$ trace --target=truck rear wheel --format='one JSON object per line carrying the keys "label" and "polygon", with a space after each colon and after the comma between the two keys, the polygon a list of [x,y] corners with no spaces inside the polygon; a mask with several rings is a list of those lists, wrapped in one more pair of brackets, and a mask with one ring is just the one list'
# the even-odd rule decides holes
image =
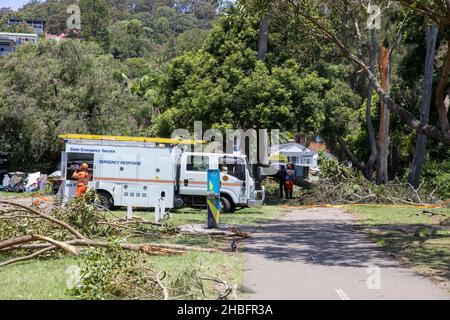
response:
{"label": "truck rear wheel", "polygon": [[98,193],[99,205],[103,208],[107,210],[111,210],[114,209],[113,199],[112,198],[111,194],[108,193],[110,192],[100,191]]}
{"label": "truck rear wheel", "polygon": [[229,200],[226,198],[222,196],[220,199],[220,201],[222,212],[226,213],[230,213],[232,209],[232,207]]}

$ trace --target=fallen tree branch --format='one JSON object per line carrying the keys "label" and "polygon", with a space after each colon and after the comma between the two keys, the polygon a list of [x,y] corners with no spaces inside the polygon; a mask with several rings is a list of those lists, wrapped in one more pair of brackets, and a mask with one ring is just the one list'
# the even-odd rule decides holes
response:
{"label": "fallen tree branch", "polygon": [[163,294],[163,300],[169,300],[169,294],[168,290],[164,285],[162,282],[162,280],[166,277],[166,273],[167,272],[163,271],[159,273],[158,273],[155,278],[156,283],[159,285],[162,290]]}
{"label": "fallen tree branch", "polygon": [[347,157],[355,167],[363,172],[365,172],[365,164],[364,164],[355,156],[346,143],[343,138],[338,136],[337,139],[338,142],[344,152]]}
{"label": "fallen tree branch", "polygon": [[[39,249],[39,251],[23,257],[16,258],[0,263],[1,266],[33,258],[52,250],[59,248],[65,251],[76,255],[79,251],[74,247],[95,247],[108,248],[111,244],[105,241],[97,241],[86,239],[78,239],[61,242],[41,236],[42,237],[30,236],[32,238],[27,238],[29,242],[36,240],[44,240],[50,242],[50,244],[43,243],[24,245],[17,245],[17,240],[15,246],[4,247],[1,251],[7,251],[21,249],[26,249],[30,250],[35,249]],[[198,252],[213,253],[218,251],[216,249],[202,248],[178,245],[160,244],[152,243],[144,244],[120,243],[119,245],[121,249],[145,253],[151,255],[166,255],[183,254],[190,251],[193,252]],[[20,243],[26,242],[23,238]]]}
{"label": "fallen tree branch", "polygon": [[17,203],[9,201],[4,200],[0,200],[0,204],[5,204],[7,205],[19,207],[26,210],[31,213],[38,216],[43,219],[50,221],[64,228],[74,235],[79,239],[88,239],[73,227],[66,223],[49,215],[45,214],[44,214],[33,208]]}
{"label": "fallen tree branch", "polygon": [[51,246],[46,248],[45,248],[35,252],[29,255],[15,258],[2,262],[0,262],[0,267],[4,266],[18,262],[32,259],[36,257],[52,250],[56,248],[55,246]]}
{"label": "fallen tree branch", "polygon": [[34,241],[34,239],[32,235],[26,235],[28,236],[23,236],[10,239],[0,242],[0,250],[3,249],[13,247],[21,244],[31,242],[29,241]]}
{"label": "fallen tree branch", "polygon": [[41,244],[45,247],[54,246],[60,248],[69,253],[76,255],[78,254],[78,250],[73,246],[66,242],[58,241],[46,236],[38,235],[28,235],[26,236],[18,237],[14,238],[4,241],[0,242],[0,251],[6,251],[11,248],[23,248],[22,244],[40,240],[50,243],[52,245],[46,244]]}
{"label": "fallen tree branch", "polygon": [[71,245],[64,242],[58,241],[48,237],[39,235],[34,235],[33,237],[40,240],[46,241],[50,243],[54,246],[59,248],[69,253],[74,255],[78,255],[78,251],[76,247]]}
{"label": "fallen tree branch", "polygon": [[209,277],[205,276],[206,277],[200,277],[201,280],[205,280],[214,282],[220,284],[224,286],[224,290],[217,298],[217,300],[226,300],[227,297],[232,293],[232,289],[228,284],[228,283],[220,278],[221,277],[213,278]]}
{"label": "fallen tree branch", "polygon": [[[218,250],[210,248],[205,248],[188,246],[167,244],[151,243],[144,243],[140,244],[136,243],[120,243],[119,245],[122,249],[134,251],[138,251],[150,254],[154,251],[161,251],[167,250],[168,254],[171,250],[175,253],[184,253],[189,251],[196,252],[200,252],[211,253],[218,252]],[[71,245],[78,247],[101,247],[108,248],[111,244],[106,241],[98,241],[87,239],[75,239],[73,240],[64,241],[63,243]],[[40,249],[49,247],[49,245],[44,243],[39,243],[37,244],[20,245],[12,247],[12,246],[2,251],[7,251],[7,249]]]}

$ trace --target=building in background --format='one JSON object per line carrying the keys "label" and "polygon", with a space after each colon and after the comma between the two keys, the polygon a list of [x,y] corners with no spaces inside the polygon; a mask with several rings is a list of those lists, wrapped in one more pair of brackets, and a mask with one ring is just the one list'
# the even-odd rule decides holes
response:
{"label": "building in background", "polygon": [[7,39],[4,39],[0,38],[0,57],[5,56],[10,53],[14,52],[16,47],[15,41]]}
{"label": "building in background", "polygon": [[16,33],[12,33],[0,32],[0,57],[4,56],[15,51],[17,47],[24,43],[29,43],[36,44],[38,41],[38,34]]}
{"label": "building in background", "polygon": [[300,144],[292,142],[292,143],[277,145],[270,148],[270,158],[278,157],[284,160],[280,162],[290,163],[301,166],[313,167],[317,167],[318,156],[317,152],[313,151],[306,147]]}
{"label": "building in background", "polygon": [[290,143],[272,146],[269,150],[269,159],[271,163],[271,167],[275,169],[279,169],[281,165],[291,164],[295,165],[296,176],[304,179],[308,179],[310,171],[316,172],[318,167],[318,153],[298,143],[293,142]]}
{"label": "building in background", "polygon": [[8,26],[16,26],[21,24],[22,23],[26,23],[29,27],[33,29],[35,33],[39,35],[45,32],[45,24],[46,24],[45,20],[41,19],[29,19],[13,18],[9,18],[8,21]]}

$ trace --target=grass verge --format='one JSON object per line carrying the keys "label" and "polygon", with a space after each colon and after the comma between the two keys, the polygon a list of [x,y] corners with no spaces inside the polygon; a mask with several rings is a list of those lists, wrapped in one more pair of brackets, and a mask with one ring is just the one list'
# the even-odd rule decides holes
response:
{"label": "grass verge", "polygon": [[392,207],[380,205],[369,205],[365,206],[349,206],[348,210],[356,215],[363,227],[369,233],[369,238],[377,243],[385,250],[407,263],[417,271],[429,277],[444,287],[450,290],[450,228],[449,224],[450,214],[450,209],[424,209],[412,207]]}
{"label": "grass verge", "polygon": [[[238,210],[234,213],[221,214],[220,221],[222,224],[243,225],[255,225],[267,222],[278,217],[283,213],[283,209],[281,207],[274,205],[267,205],[260,208],[246,208]],[[189,208],[178,210],[172,214],[172,218],[168,222],[172,223],[175,226],[190,224],[197,224],[206,223],[207,219],[207,211],[204,209],[197,210]],[[154,221],[154,213],[150,211],[135,211],[132,215],[144,217],[146,220]],[[126,217],[126,211],[115,211],[107,215],[111,218],[115,216]]]}
{"label": "grass verge", "polygon": [[[7,266],[0,268],[0,300],[62,300],[75,299],[67,292],[67,282],[70,278],[70,274],[68,268],[72,266],[77,266],[77,258],[65,257],[64,258],[47,260],[34,260]],[[202,271],[210,273],[211,276],[219,275],[230,284],[240,284],[244,267],[244,260],[240,254],[229,255],[225,254],[211,254],[190,252],[180,256],[148,257],[148,262],[154,266],[156,270],[164,270],[170,275],[174,275],[180,272],[189,265],[196,266],[201,266]],[[207,298],[215,299],[212,295]]]}
{"label": "grass verge", "polygon": [[[74,299],[68,294],[66,282],[70,276],[66,269],[77,264],[76,258],[68,257],[57,259],[46,260],[38,259],[27,261],[0,268],[0,299],[13,300],[34,300],[38,299],[49,300],[57,300]],[[201,265],[203,270],[211,274],[211,276],[219,275],[229,283],[238,285],[242,282],[242,278],[245,262],[241,254],[221,253],[202,253],[190,252],[180,256],[149,257],[149,263],[153,264],[157,269],[166,271],[171,275],[181,271],[185,266],[192,265],[197,266]],[[243,209],[231,214],[222,214],[220,223],[238,225],[255,225],[269,221],[276,218],[282,214],[283,208],[272,205],[258,209],[250,208]],[[228,248],[230,244],[207,236],[203,237],[183,236],[178,235],[168,239],[154,238],[135,238],[127,240],[137,242],[160,242],[196,246],[224,248]],[[173,218],[169,222],[175,225],[206,223],[206,210],[183,209],[173,214]],[[149,220],[154,220],[153,212],[147,211],[135,211],[134,215],[144,217]],[[126,216],[126,211],[114,211],[110,216]],[[216,297],[212,296],[208,298],[214,299]]]}

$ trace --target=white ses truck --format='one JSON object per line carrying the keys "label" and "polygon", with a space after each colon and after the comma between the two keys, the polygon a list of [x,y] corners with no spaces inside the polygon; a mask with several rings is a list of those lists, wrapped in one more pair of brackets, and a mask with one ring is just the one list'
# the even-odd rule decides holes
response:
{"label": "white ses truck", "polygon": [[219,169],[221,173],[221,203],[223,212],[233,212],[237,207],[258,206],[262,205],[265,195],[264,190],[255,190],[255,182],[250,173],[249,166],[245,155],[235,154],[199,153],[185,151],[187,144],[196,142],[169,139],[134,137],[120,137],[70,134],[61,136],[66,144],[61,163],[62,191],[65,201],[75,197],[77,181],[71,178],[74,171],[84,162],[89,164],[91,176],[89,187],[97,191],[103,206],[109,209],[116,207],[127,206],[146,208],[155,208],[160,198],[165,198],[165,207],[169,209],[187,206],[205,206],[207,191],[207,169]]}

